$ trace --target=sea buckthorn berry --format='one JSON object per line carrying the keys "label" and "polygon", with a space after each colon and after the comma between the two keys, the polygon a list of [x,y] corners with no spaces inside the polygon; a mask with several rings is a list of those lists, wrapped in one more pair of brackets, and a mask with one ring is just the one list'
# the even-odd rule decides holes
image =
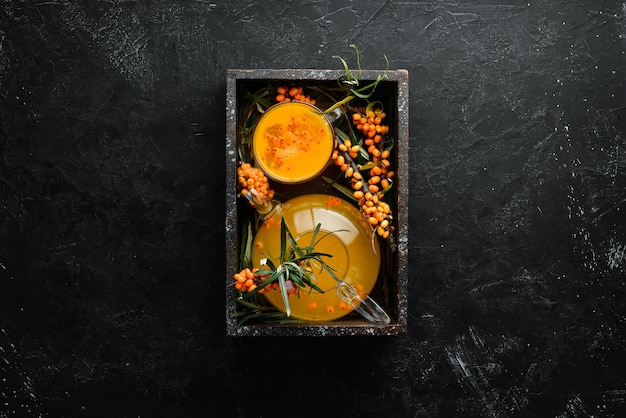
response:
{"label": "sea buckthorn berry", "polygon": [[356,190],[353,195],[356,199],[360,199],[363,198],[364,194],[362,190]]}
{"label": "sea buckthorn berry", "polygon": [[237,186],[241,195],[246,195],[251,188],[255,188],[258,192],[267,198],[273,198],[275,192],[269,187],[269,183],[267,178],[260,169],[253,167],[248,163],[244,163],[239,166],[237,170]]}

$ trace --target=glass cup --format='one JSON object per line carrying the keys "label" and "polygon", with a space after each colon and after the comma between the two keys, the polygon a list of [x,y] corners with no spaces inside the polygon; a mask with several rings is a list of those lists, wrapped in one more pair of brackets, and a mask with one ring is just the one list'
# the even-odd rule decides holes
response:
{"label": "glass cup", "polygon": [[334,144],[334,131],[331,119],[315,106],[308,103],[296,101],[277,103],[267,109],[258,121],[253,134],[252,143],[252,152],[256,163],[268,177],[278,182],[290,184],[301,183],[312,179],[319,175],[328,165]]}

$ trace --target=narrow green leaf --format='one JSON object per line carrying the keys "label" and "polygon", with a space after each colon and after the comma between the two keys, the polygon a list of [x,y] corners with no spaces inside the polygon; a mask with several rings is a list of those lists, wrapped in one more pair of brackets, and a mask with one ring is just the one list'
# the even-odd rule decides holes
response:
{"label": "narrow green leaf", "polygon": [[266,112],[265,111],[262,107],[260,103],[256,102],[256,107],[258,111],[258,112],[262,113]]}
{"label": "narrow green leaf", "polygon": [[333,187],[340,192],[353,201],[356,201],[352,190],[346,186],[336,182],[336,181],[325,176],[322,176],[323,180],[330,184]]}
{"label": "narrow green leaf", "polygon": [[366,107],[366,114],[368,114],[370,110],[374,110],[372,109],[377,108],[383,109],[383,105],[381,101],[373,101],[369,103],[368,104]]}
{"label": "narrow green leaf", "polygon": [[[237,299],[236,302],[241,305],[248,308],[258,310],[266,311],[270,310],[274,310],[276,309],[272,306],[266,306],[260,305],[246,301],[242,299]],[[238,315],[245,314],[245,312],[238,312],[233,315]]]}
{"label": "narrow green leaf", "polygon": [[340,60],[344,68],[346,77],[349,77],[350,75],[349,67],[347,63],[342,57],[335,55],[331,57],[334,58],[335,58]]}
{"label": "narrow green leaf", "polygon": [[369,161],[370,156],[365,147],[362,146],[359,150],[359,154],[363,160],[368,161]]}
{"label": "narrow green leaf", "polygon": [[266,262],[268,266],[269,266],[271,270],[276,270],[276,267],[272,260],[270,258],[266,258]]}
{"label": "narrow green leaf", "polygon": [[390,136],[388,136],[385,138],[384,145],[385,149],[390,151],[394,148],[395,142],[394,138]]}
{"label": "narrow green leaf", "polygon": [[339,137],[338,140],[340,140],[342,143],[350,139],[348,135],[345,132],[339,128],[335,128],[335,135]]}
{"label": "narrow green leaf", "polygon": [[286,316],[289,317],[290,315],[290,307],[288,299],[288,293],[287,291],[285,278],[283,274],[281,274],[278,278],[280,290],[282,295],[283,302],[286,310]]}
{"label": "narrow green leaf", "polygon": [[321,227],[321,223],[318,223],[315,228],[314,230],[311,238],[311,242],[309,247],[312,248],[314,247],[316,242],[316,238],[319,232]]}
{"label": "narrow green leaf", "polygon": [[373,91],[373,90],[368,93],[361,93],[360,91],[364,90],[366,89],[361,89],[357,90],[353,89],[350,89],[351,93],[355,96],[362,99],[367,99],[372,95]]}
{"label": "narrow green leaf", "polygon": [[361,170],[364,171],[370,170],[372,168],[378,164],[374,162],[368,162],[367,164],[363,165],[362,164]]}
{"label": "narrow green leaf", "polygon": [[350,44],[349,46],[355,50],[356,59],[358,72],[357,74],[357,78],[360,79],[361,79],[362,72],[361,67],[360,60],[360,56],[358,48],[355,44]]}
{"label": "narrow green leaf", "polygon": [[354,95],[350,95],[340,101],[337,102],[332,106],[326,110],[325,111],[324,113],[329,113],[340,107],[354,99],[355,97]]}
{"label": "narrow green leaf", "polygon": [[295,240],[292,235],[288,232],[287,235],[287,240],[294,253],[298,255],[298,257],[303,257],[304,253]]}
{"label": "narrow green leaf", "polygon": [[287,226],[286,222],[284,218],[281,218],[281,230],[280,251],[280,261],[282,264],[285,260],[286,246]]}

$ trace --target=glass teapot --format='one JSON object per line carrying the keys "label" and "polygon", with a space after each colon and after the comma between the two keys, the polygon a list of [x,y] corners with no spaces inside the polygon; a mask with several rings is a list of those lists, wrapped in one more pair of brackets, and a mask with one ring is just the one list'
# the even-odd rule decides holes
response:
{"label": "glass teapot", "polygon": [[252,202],[261,216],[261,221],[252,246],[252,265],[256,268],[266,268],[268,258],[275,265],[279,265],[281,249],[281,222],[285,222],[298,245],[308,246],[316,233],[315,251],[330,255],[324,262],[335,271],[332,275],[313,261],[311,268],[316,280],[316,284],[323,292],[308,288],[302,288],[296,293],[290,293],[287,310],[280,289],[263,293],[269,302],[278,309],[297,319],[309,321],[331,321],[342,317],[355,310],[371,323],[385,327],[390,321],[388,315],[369,295],[377,280],[381,261],[379,243],[371,227],[356,207],[339,197],[323,194],[304,194],[282,202],[268,199],[252,189],[244,196]]}

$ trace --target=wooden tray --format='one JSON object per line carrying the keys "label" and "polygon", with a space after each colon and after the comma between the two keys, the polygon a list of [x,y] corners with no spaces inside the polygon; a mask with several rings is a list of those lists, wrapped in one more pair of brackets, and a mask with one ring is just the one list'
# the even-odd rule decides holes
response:
{"label": "wooden tray", "polygon": [[[246,92],[252,92],[270,84],[291,83],[307,86],[336,86],[338,78],[345,72],[336,70],[291,69],[280,70],[261,69],[231,69],[227,71],[226,146],[226,244],[226,331],[228,336],[309,336],[394,335],[406,333],[407,326],[408,258],[408,148],[409,144],[408,123],[408,72],[404,70],[390,70],[377,87],[370,100],[378,100],[382,102],[388,116],[385,120],[395,141],[389,160],[396,174],[391,198],[395,229],[391,240],[381,240],[382,258],[381,268],[376,286],[370,295],[387,312],[391,319],[390,324],[379,328],[354,313],[334,321],[324,322],[307,322],[274,324],[250,323],[239,326],[234,314],[240,308],[236,301],[238,292],[233,288],[233,274],[239,270],[240,228],[239,221],[242,211],[250,210],[246,201],[236,195],[236,172],[240,159],[239,147],[241,139],[240,128],[243,122],[239,120],[240,108],[246,101]],[[329,184],[319,177],[296,187],[288,187],[272,184],[282,201],[303,193],[321,193],[341,195]],[[360,79],[363,84],[376,80],[385,71],[363,70]],[[327,169],[329,177],[336,177],[338,168],[333,166]]]}

